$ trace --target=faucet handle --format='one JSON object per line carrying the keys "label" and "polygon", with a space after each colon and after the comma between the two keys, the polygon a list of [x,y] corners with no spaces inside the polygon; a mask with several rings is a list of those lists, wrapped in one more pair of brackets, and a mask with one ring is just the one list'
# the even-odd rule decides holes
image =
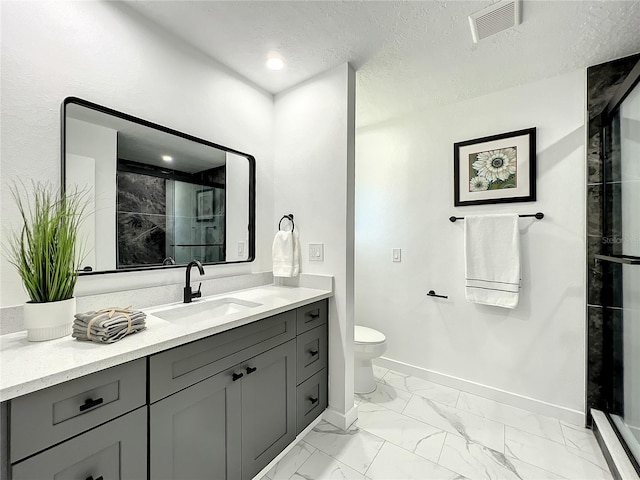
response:
{"label": "faucet handle", "polygon": [[198,289],[194,294],[193,292],[193,297],[196,298],[200,298],[202,296],[201,291],[201,287],[202,283],[200,281]]}

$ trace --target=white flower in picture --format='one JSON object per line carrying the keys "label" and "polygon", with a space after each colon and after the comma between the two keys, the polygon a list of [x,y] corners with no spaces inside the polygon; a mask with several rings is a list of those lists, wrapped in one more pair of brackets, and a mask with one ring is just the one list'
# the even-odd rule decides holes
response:
{"label": "white flower in picture", "polygon": [[469,185],[469,192],[483,191],[487,190],[489,186],[489,181],[484,177],[480,176],[476,176],[471,179]]}
{"label": "white flower in picture", "polygon": [[479,177],[484,177],[490,182],[494,182],[500,180],[506,180],[516,173],[516,149],[513,147],[486,151],[477,153],[476,159],[471,165],[476,171]]}

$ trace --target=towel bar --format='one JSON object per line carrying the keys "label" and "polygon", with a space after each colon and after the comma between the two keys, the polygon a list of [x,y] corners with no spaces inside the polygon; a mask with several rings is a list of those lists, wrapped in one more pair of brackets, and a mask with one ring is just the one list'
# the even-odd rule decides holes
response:
{"label": "towel bar", "polygon": [[596,259],[616,263],[634,265],[640,265],[640,257],[628,255],[610,255],[612,256],[606,255],[596,254],[595,257]]}
{"label": "towel bar", "polygon": [[[538,212],[534,214],[522,214],[518,216],[521,217],[534,217],[539,220],[543,219],[544,218],[544,214],[542,212]],[[452,223],[457,221],[458,220],[462,220],[466,217],[458,217],[452,216],[448,218]]]}

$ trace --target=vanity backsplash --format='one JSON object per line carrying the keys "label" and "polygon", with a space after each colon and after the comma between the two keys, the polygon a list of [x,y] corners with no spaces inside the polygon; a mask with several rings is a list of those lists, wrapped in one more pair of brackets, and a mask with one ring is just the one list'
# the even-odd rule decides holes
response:
{"label": "vanity backsplash", "polygon": [[[77,295],[77,312],[84,312],[114,306],[124,307],[131,306],[136,309],[142,309],[164,304],[182,301],[184,283],[172,284],[134,289],[130,288],[122,291],[84,295]],[[271,272],[261,272],[202,280],[202,293],[204,297],[250,288],[274,284],[274,278]],[[286,286],[297,286],[332,291],[333,287],[333,276],[315,275],[301,273],[299,277],[288,279],[277,279],[275,284]],[[24,330],[22,310],[22,305],[13,306],[0,308],[0,335],[10,334]]]}
{"label": "vanity backsplash", "polygon": [[[77,296],[77,312],[83,312],[100,309],[112,306],[124,307],[131,306],[136,309],[148,308],[156,305],[177,302],[182,300],[184,283],[134,289],[100,294],[93,294],[85,296]],[[215,278],[202,280],[202,290],[203,296],[209,296],[249,288],[273,284],[273,277],[271,272],[258,273]],[[0,308],[0,335],[18,332],[24,330],[22,310],[22,305]]]}

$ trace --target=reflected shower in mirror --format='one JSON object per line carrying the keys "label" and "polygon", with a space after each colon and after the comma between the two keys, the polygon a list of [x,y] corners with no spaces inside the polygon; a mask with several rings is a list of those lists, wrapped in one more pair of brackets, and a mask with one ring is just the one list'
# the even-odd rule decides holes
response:
{"label": "reflected shower in mirror", "polygon": [[208,264],[252,261],[254,257],[255,217],[255,161],[252,156],[76,98],[67,98],[63,105],[63,185],[70,190],[78,189],[87,191],[89,198],[88,215],[82,227],[81,236],[87,241],[86,256],[83,264],[86,272],[108,272],[157,268],[185,265],[195,259]]}

